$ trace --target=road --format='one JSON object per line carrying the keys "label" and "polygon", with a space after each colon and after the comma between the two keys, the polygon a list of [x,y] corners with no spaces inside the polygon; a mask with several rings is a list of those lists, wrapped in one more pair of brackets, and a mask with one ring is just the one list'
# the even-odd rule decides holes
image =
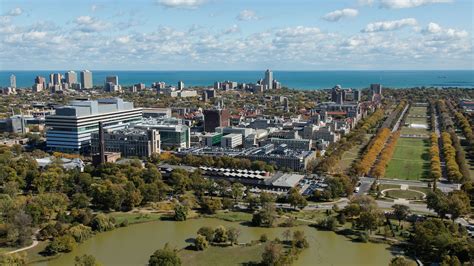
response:
{"label": "road", "polygon": [[[410,180],[388,179],[378,179],[379,184],[400,185],[406,185],[410,187],[428,187],[428,183],[420,181]],[[368,192],[372,183],[375,181],[375,178],[365,177],[360,177],[361,186],[359,190],[358,195],[362,195]],[[459,184],[443,182],[437,182],[437,188],[441,190],[442,192],[447,193],[454,190],[459,190],[461,185]]]}

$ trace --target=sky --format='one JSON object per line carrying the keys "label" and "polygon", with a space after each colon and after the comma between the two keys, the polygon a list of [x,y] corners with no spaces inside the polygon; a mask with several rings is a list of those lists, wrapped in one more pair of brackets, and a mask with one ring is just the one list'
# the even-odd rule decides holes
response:
{"label": "sky", "polygon": [[391,70],[474,69],[473,31],[474,25],[474,0],[193,0],[73,0],[0,0],[0,70],[44,70],[67,69],[120,70],[258,70],[270,68],[277,70]]}

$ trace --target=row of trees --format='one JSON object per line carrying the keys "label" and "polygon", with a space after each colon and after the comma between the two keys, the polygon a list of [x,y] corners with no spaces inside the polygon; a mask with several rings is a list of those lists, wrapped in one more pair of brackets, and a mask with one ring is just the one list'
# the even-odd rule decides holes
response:
{"label": "row of trees", "polygon": [[456,161],[456,151],[454,147],[452,145],[451,136],[450,134],[446,132],[442,132],[443,153],[446,163],[447,172],[447,176],[450,181],[456,182],[461,181],[462,177],[462,175],[459,169],[459,167]]}
{"label": "row of trees", "polygon": [[377,135],[373,138],[368,147],[361,160],[356,162],[354,166],[355,172],[359,175],[367,175],[370,171],[372,167],[378,156],[384,147],[387,140],[390,136],[390,129],[386,128],[383,128],[378,131]]}
{"label": "row of trees", "polygon": [[430,136],[430,141],[431,145],[430,150],[430,162],[431,176],[433,180],[433,188],[435,191],[436,187],[436,183],[442,175],[442,171],[441,166],[439,148],[438,137],[436,133],[432,132]]}
{"label": "row of trees", "polygon": [[388,164],[392,157],[399,137],[400,137],[400,131],[395,131],[397,132],[393,132],[388,142],[385,146],[379,157],[377,162],[371,172],[372,176],[379,178],[385,176],[386,166],[387,168]]}
{"label": "row of trees", "polygon": [[339,142],[332,144],[330,148],[326,153],[324,158],[320,161],[316,170],[323,172],[334,172],[334,168],[342,157],[344,153],[351,149],[355,145],[359,145],[363,143],[366,135],[369,130],[373,128],[381,122],[385,116],[383,108],[379,108],[367,117],[366,119],[362,120],[354,130],[346,136],[342,138]]}

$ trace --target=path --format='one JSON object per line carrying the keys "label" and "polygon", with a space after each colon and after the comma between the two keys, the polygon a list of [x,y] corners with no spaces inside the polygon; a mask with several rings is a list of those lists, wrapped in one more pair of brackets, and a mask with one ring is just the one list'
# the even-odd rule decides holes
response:
{"label": "path", "polygon": [[26,247],[20,248],[6,253],[8,254],[12,254],[20,252],[25,251],[34,247],[38,245],[39,243],[39,242],[36,237],[40,230],[39,229],[35,231],[32,237],[33,242],[32,243],[32,244]]}

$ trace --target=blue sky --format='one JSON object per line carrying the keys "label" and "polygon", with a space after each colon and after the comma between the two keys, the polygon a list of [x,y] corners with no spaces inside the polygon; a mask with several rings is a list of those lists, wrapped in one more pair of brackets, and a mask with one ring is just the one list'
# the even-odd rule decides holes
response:
{"label": "blue sky", "polygon": [[0,70],[69,69],[165,70],[253,70],[270,68],[284,70],[326,70],[341,69],[354,70],[377,69],[474,69],[473,37],[474,1],[468,0],[250,0],[120,0],[111,1],[85,0],[81,1],[25,0],[0,0]]}

